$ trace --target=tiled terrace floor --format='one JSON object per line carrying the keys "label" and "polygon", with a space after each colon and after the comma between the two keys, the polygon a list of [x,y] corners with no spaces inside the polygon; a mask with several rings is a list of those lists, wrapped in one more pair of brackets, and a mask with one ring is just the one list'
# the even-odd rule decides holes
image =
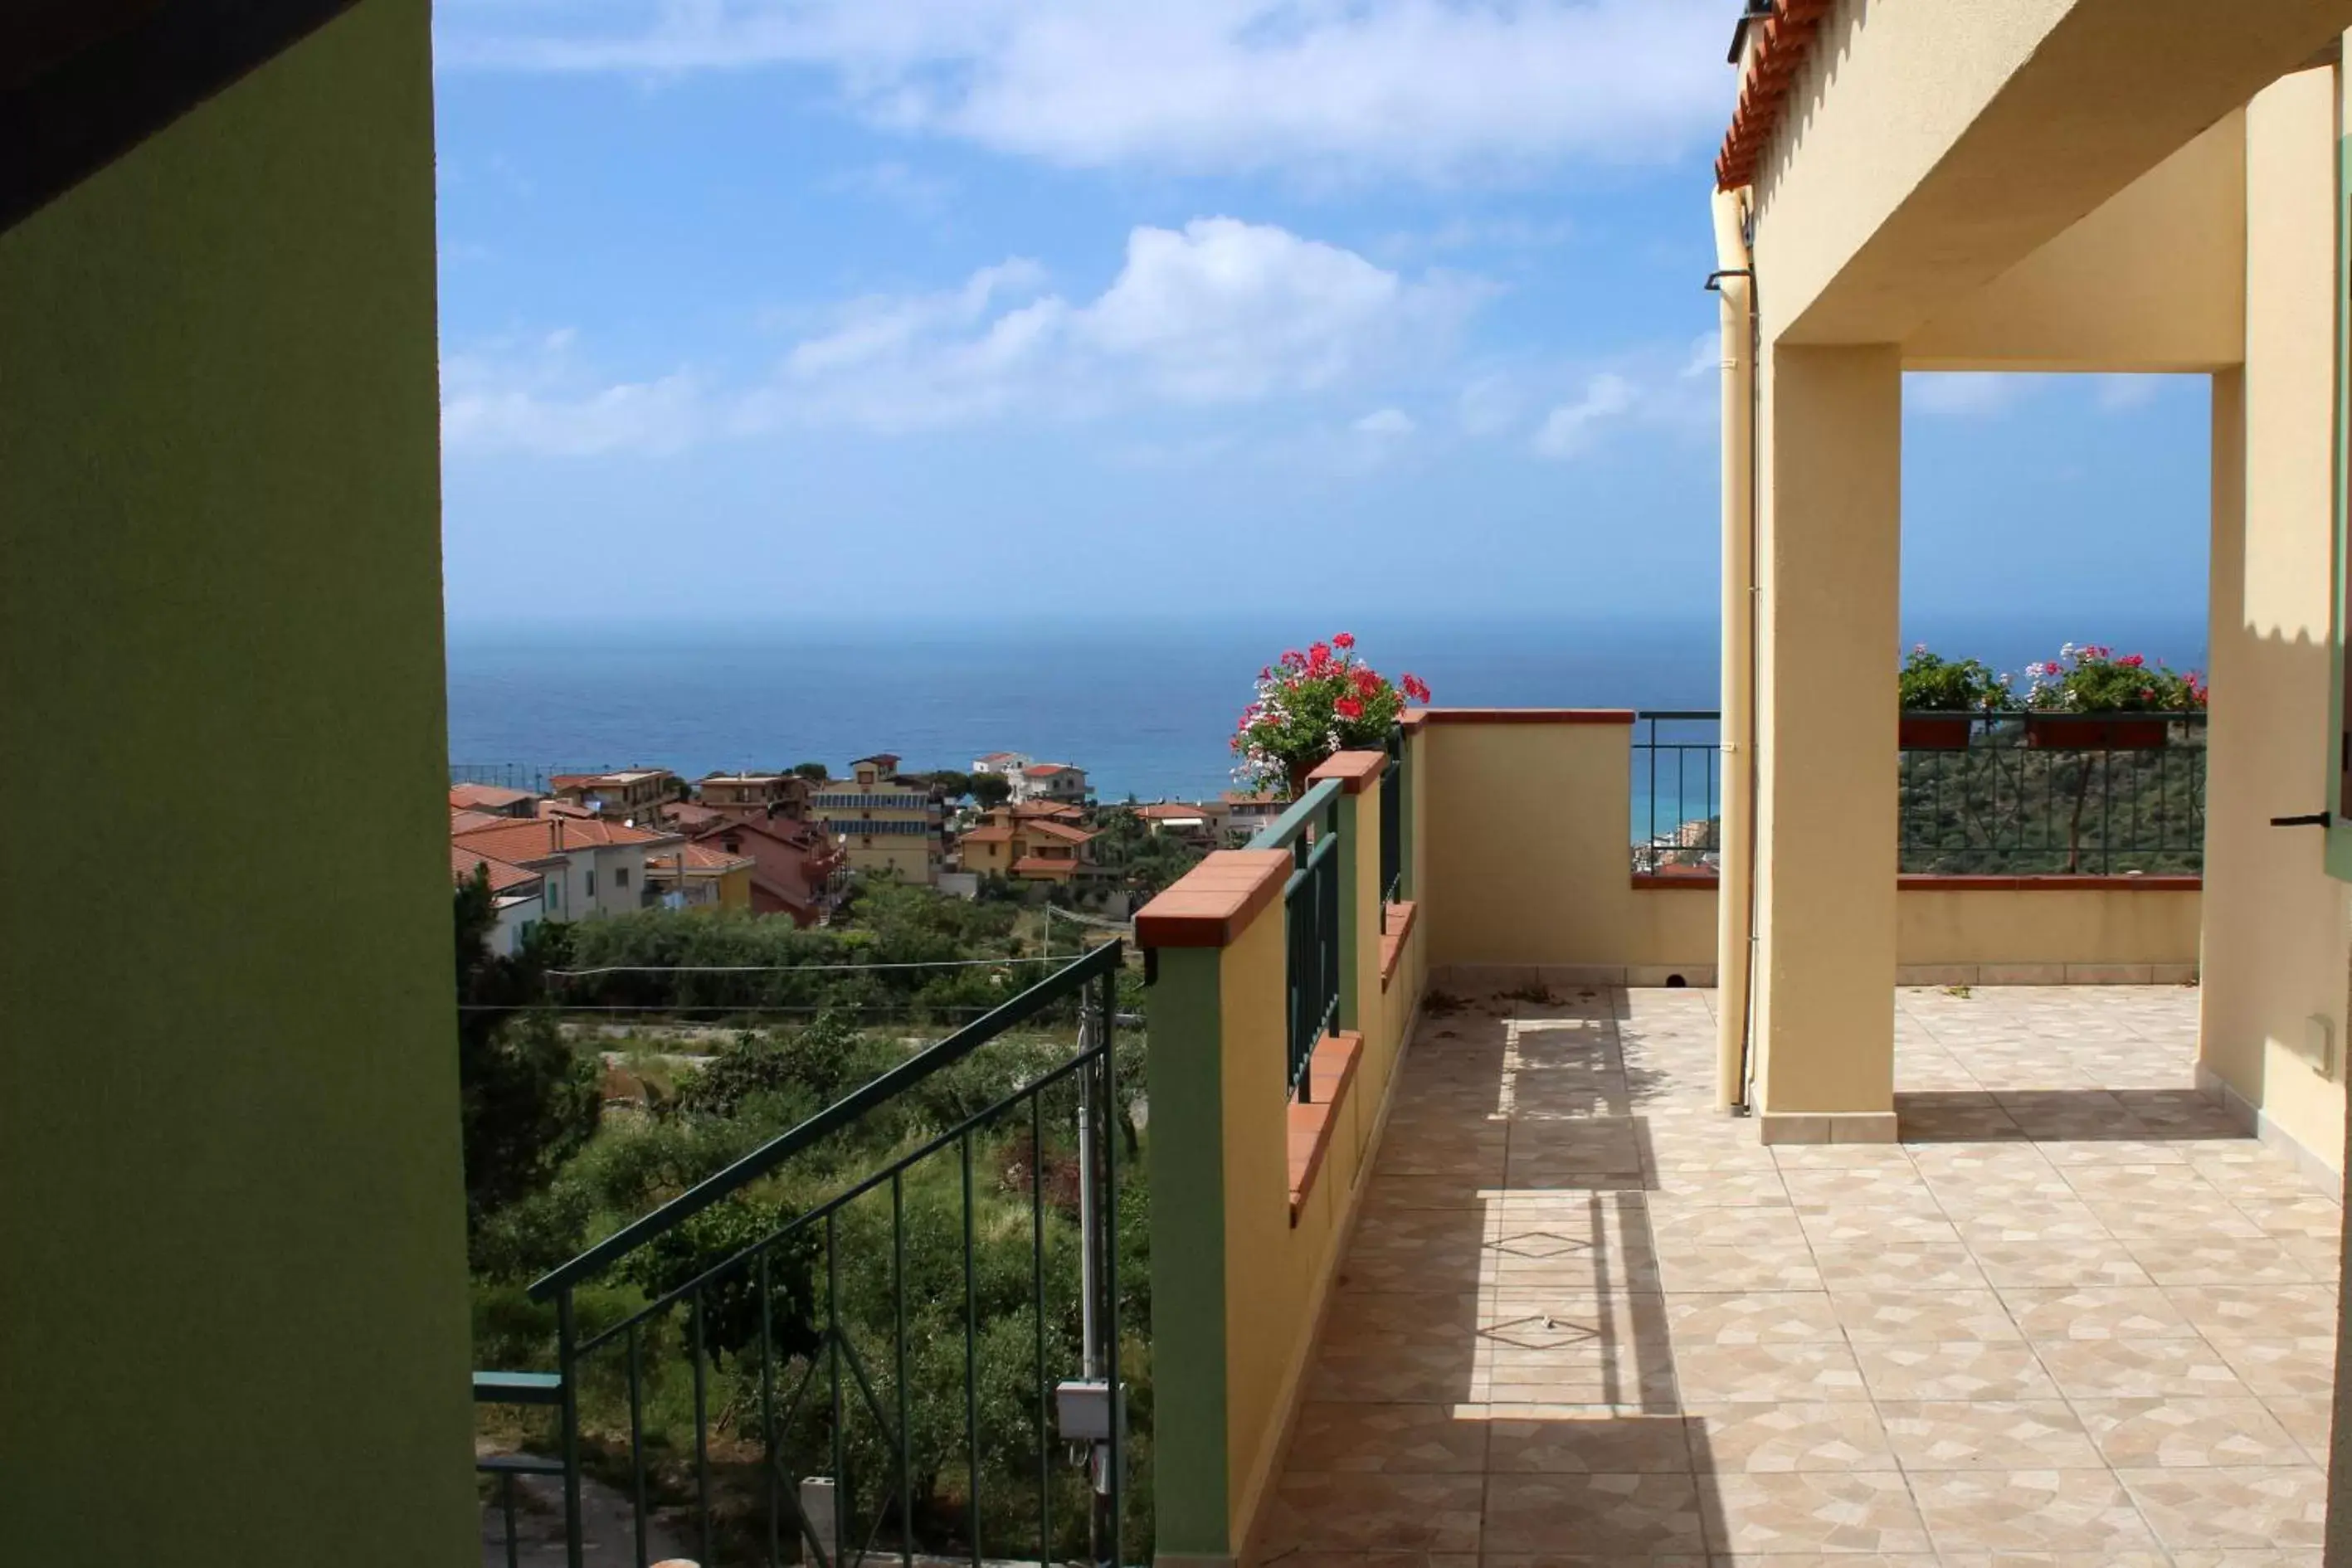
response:
{"label": "tiled terrace floor", "polygon": [[1905,991],[1899,1001],[1900,1146],[1775,1148],[1710,1110],[1713,996],[1697,991],[1585,992],[1555,1002],[1486,997],[1423,1021],[1254,1557],[1308,1568],[1773,1563],[2258,1567],[2320,1563],[2340,1212],[2283,1158],[2242,1135],[2190,1087],[2196,994],[2176,988]]}

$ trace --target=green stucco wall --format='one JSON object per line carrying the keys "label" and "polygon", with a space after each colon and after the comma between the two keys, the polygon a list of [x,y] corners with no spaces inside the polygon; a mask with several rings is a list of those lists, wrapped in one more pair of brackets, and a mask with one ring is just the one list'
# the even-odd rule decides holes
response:
{"label": "green stucco wall", "polygon": [[420,0],[369,0],[0,238],[0,734],[20,847],[0,925],[0,1561],[47,1566],[304,1563],[413,1568],[475,1560],[445,808],[438,531],[433,134],[427,6]]}
{"label": "green stucco wall", "polygon": [[1226,1559],[1231,1553],[1226,1334],[1224,1162],[1221,949],[1166,949],[1157,954],[1157,976],[1147,996],[1151,1139],[1147,1150],[1153,1192],[1185,1196],[1154,1204],[1150,1219],[1153,1304],[1155,1557],[1160,1563]]}

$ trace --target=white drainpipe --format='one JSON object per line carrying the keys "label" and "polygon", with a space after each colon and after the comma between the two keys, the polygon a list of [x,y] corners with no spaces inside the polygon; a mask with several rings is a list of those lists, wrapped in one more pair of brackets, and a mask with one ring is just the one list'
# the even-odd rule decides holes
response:
{"label": "white drainpipe", "polygon": [[1718,1103],[1747,1111],[1754,954],[1755,820],[1758,781],[1755,744],[1757,574],[1756,289],[1753,264],[1744,223],[1744,193],[1717,191],[1712,199],[1718,270],[1709,281],[1719,297],[1721,338],[1722,574],[1721,583],[1722,756],[1718,931]]}

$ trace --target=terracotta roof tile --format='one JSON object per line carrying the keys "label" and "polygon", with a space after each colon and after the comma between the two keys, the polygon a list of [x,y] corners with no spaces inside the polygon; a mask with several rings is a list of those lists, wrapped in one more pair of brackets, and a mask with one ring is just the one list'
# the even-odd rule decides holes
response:
{"label": "terracotta roof tile", "polygon": [[1832,9],[1832,0],[1778,0],[1775,16],[1742,21],[1742,32],[1755,35],[1735,111],[1715,165],[1717,187],[1727,192],[1753,183],[1763,153],[1769,147],[1790,89],[1801,70],[1818,31],[1818,25]]}
{"label": "terracotta roof tile", "polygon": [[479,784],[467,783],[450,785],[448,794],[452,807],[489,812],[496,812],[534,799],[533,792]]}
{"label": "terracotta roof tile", "polygon": [[490,889],[495,895],[541,882],[540,873],[466,848],[453,843],[450,851],[453,882],[469,879],[478,868],[487,869]]}
{"label": "terracotta roof tile", "polygon": [[498,826],[453,834],[453,842],[487,856],[520,862],[600,846],[665,844],[677,842],[677,836],[660,834],[593,819],[566,817],[502,822]]}

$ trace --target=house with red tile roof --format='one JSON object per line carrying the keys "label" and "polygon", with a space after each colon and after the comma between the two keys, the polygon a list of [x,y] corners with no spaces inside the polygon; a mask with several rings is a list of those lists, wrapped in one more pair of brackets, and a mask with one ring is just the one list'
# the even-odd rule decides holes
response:
{"label": "house with red tile roof", "polygon": [[658,823],[665,805],[687,797],[686,783],[667,768],[635,768],[599,774],[559,774],[550,778],[551,789],[555,798],[609,820],[646,826]]}
{"label": "house with red tile roof", "polygon": [[786,915],[802,926],[813,925],[823,915],[845,863],[838,843],[819,826],[777,819],[722,817],[690,830],[692,845],[710,853],[750,862],[745,879],[747,904],[755,913]]}
{"label": "house with red tile roof", "polygon": [[696,801],[701,807],[739,816],[751,816],[802,821],[808,818],[812,787],[809,780],[793,773],[713,773],[702,778],[696,786]]}
{"label": "house with red tile roof", "polygon": [[534,805],[538,797],[530,791],[475,783],[451,784],[448,793],[451,808],[506,817],[528,818],[534,815]]}
{"label": "house with red tile roof", "polygon": [[1017,818],[1009,814],[962,833],[958,842],[962,872],[1066,883],[1090,868],[1093,861],[1086,847],[1097,836],[1093,832],[1051,817]]}
{"label": "house with red tile roof", "polygon": [[1131,809],[1157,832],[1171,834],[1206,849],[1221,847],[1225,837],[1228,814],[1221,805],[1196,803],[1160,802],[1139,805]]}
{"label": "house with red tile roof", "polygon": [[480,874],[488,881],[496,920],[488,938],[491,952],[508,957],[519,951],[532,927],[545,917],[544,896],[547,876],[562,868],[561,857],[550,857],[527,864],[517,864],[463,847],[452,840],[450,858],[454,884],[462,884]]}
{"label": "house with red tile roof", "polygon": [[1226,792],[1222,798],[1227,819],[1226,831],[1246,838],[1278,820],[1290,803],[1286,797],[1268,792],[1251,794]]}
{"label": "house with red tile roof", "polygon": [[671,908],[753,908],[754,860],[748,856],[729,853],[717,846],[688,840],[671,849],[648,852],[646,863],[646,886],[651,900]]}
{"label": "house with red tile roof", "polygon": [[1060,803],[1082,803],[1089,796],[1086,771],[1069,763],[1048,762],[1026,762],[1017,767],[1003,769],[1012,787],[1013,802],[1046,801]]}
{"label": "house with red tile roof", "polygon": [[638,828],[601,819],[553,816],[452,833],[453,847],[520,866],[536,867],[556,860],[562,868],[546,870],[546,918],[572,921],[593,915],[630,912],[646,904],[646,863],[647,855],[684,842],[679,835]]}

